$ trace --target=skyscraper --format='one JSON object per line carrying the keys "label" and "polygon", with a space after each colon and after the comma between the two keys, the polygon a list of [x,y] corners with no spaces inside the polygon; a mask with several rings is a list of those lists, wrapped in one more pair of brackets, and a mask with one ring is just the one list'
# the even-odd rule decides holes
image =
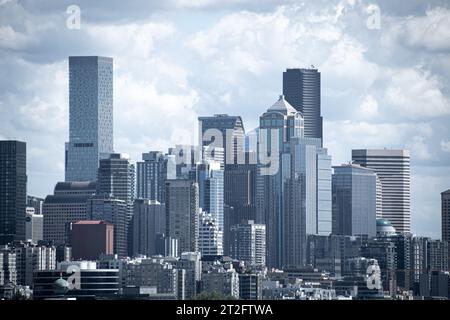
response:
{"label": "skyscraper", "polygon": [[224,171],[221,167],[220,163],[216,162],[204,161],[197,165],[197,182],[199,186],[199,206],[208,213],[210,213],[218,228],[223,232],[224,226],[224,175]]}
{"label": "skyscraper", "polygon": [[441,193],[441,217],[442,221],[441,225],[442,231],[442,241],[446,241],[446,242],[450,243],[450,189],[447,190]]}
{"label": "skyscraper", "polygon": [[199,228],[198,249],[202,256],[218,256],[223,255],[223,233],[215,219],[210,213],[201,210],[199,217]]}
{"label": "skyscraper", "polygon": [[48,195],[45,199],[43,206],[44,224],[44,233],[43,237],[45,241],[54,241],[55,244],[63,244],[68,242],[69,230],[70,224],[82,220],[88,220],[87,200],[95,194],[96,188],[96,182],[58,182],[55,187],[53,195]]}
{"label": "skyscraper", "polygon": [[163,155],[162,152],[154,151],[149,151],[151,152],[141,154],[143,162],[137,162],[137,198],[155,200],[161,203],[165,203],[165,181],[169,179],[176,179],[176,170],[175,155]]}
{"label": "skyscraper", "polygon": [[157,255],[157,236],[165,233],[166,225],[166,220],[165,203],[161,204],[157,200],[139,199],[134,200],[133,229],[133,255],[142,254],[148,256]]}
{"label": "skyscraper", "polygon": [[198,251],[199,221],[199,197],[198,184],[194,181],[182,179],[166,180],[166,236],[174,239],[178,239],[180,253]]}
{"label": "skyscraper", "polygon": [[34,243],[38,243],[39,240],[43,240],[43,219],[44,219],[42,214],[37,214],[35,213],[35,209],[31,207],[27,207],[26,210],[26,221],[25,225],[26,229],[26,235],[25,240],[27,241],[31,241]]}
{"label": "skyscraper", "polygon": [[345,165],[335,166],[332,180],[333,218],[333,234],[342,235],[366,235],[372,237],[376,236],[376,205],[377,177],[375,171],[371,169],[352,164]]}
{"label": "skyscraper", "polygon": [[128,224],[127,220],[128,214],[128,207],[125,201],[112,196],[108,194],[104,194],[102,195],[97,195],[87,200],[87,220],[101,220],[112,224],[114,229],[113,246],[113,252],[120,257],[126,257],[128,254],[128,237],[127,232]]}
{"label": "skyscraper", "polygon": [[99,161],[106,154],[113,153],[113,62],[112,58],[93,56],[79,56],[77,57],[69,57],[69,141],[66,145],[66,163],[65,180],[69,182],[74,181],[96,181]]}
{"label": "skyscraper", "polygon": [[[244,151],[244,140],[245,132],[243,123],[240,116],[230,116],[226,114],[217,114],[212,117],[199,117],[198,120],[199,120],[200,146],[208,146],[212,142],[214,143],[214,147],[223,148],[224,150],[224,157],[225,163],[221,165],[236,163],[238,159],[238,153]],[[220,135],[220,142],[218,139]]]}
{"label": "skyscraper", "polygon": [[27,181],[26,168],[26,143],[18,141],[0,141],[0,245],[9,243],[15,240],[25,240],[26,192]]}
{"label": "skyscraper", "polygon": [[304,118],[304,137],[309,138],[323,138],[322,128],[321,105],[321,78],[320,73],[316,68],[306,69],[287,69],[283,74],[283,94],[285,98],[295,109],[303,114]]}
{"label": "skyscraper", "polygon": [[[287,157],[284,149],[291,139],[297,137],[303,137],[303,118],[302,114],[294,109],[281,95],[277,101],[260,117],[260,123],[258,151],[260,156],[260,160],[258,166],[257,180],[256,223],[266,225],[266,232],[267,256],[266,260],[268,267],[281,267],[282,237],[283,191],[283,177],[290,173],[287,166],[286,170],[282,165],[286,162],[282,159]],[[263,161],[268,163],[264,165],[261,160],[261,154],[270,155],[270,161]],[[262,169],[269,168],[266,172]]]}
{"label": "skyscraper", "polygon": [[382,195],[382,218],[388,219],[395,228],[397,232],[410,233],[410,153],[408,150],[370,149],[361,149],[359,150],[352,150],[352,158],[353,162],[364,167],[370,168],[375,170],[381,183]]}
{"label": "skyscraper", "polygon": [[230,256],[235,259],[242,260],[252,266],[257,266],[264,267],[266,264],[266,229],[264,224],[256,224],[251,220],[247,221],[244,221],[231,227],[230,236]]}
{"label": "skyscraper", "polygon": [[108,157],[100,160],[98,172],[97,195],[105,195],[124,201],[127,208],[126,222],[127,240],[128,251],[130,255],[132,251],[132,229],[131,224],[133,212],[133,206],[134,192],[133,188],[135,175],[134,174],[134,168],[130,162],[129,154],[113,153],[108,155]]}

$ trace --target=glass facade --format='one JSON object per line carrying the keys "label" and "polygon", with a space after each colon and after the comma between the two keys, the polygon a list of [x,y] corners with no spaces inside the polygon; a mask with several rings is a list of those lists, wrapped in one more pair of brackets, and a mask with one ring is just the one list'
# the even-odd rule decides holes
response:
{"label": "glass facade", "polygon": [[99,161],[106,154],[113,153],[113,62],[111,58],[93,56],[87,57],[69,57],[69,141],[66,145],[66,164],[65,181],[96,181]]}

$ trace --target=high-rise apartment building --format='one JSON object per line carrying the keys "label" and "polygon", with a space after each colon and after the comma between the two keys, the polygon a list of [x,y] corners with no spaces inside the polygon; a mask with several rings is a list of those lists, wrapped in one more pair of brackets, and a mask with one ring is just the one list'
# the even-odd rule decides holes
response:
{"label": "high-rise apartment building", "polygon": [[230,231],[230,257],[239,260],[241,260],[252,266],[266,267],[266,227],[262,224],[256,224],[251,220],[248,221],[243,221],[239,224],[233,225]]}
{"label": "high-rise apartment building", "polygon": [[35,209],[32,207],[27,207],[26,209],[25,232],[26,233],[25,240],[27,241],[31,241],[34,243],[38,243],[38,241],[43,240],[43,222],[44,218],[42,214],[37,214],[35,213]]}
{"label": "high-rise apartment building", "polygon": [[382,203],[381,213],[382,217],[389,220],[395,228],[397,232],[409,233],[411,228],[410,195],[410,152],[406,150],[374,149],[359,149],[357,150],[352,150],[352,161],[364,167],[370,168],[375,170],[381,183],[382,195],[381,199]]}
{"label": "high-rise apartment building", "polygon": [[108,154],[113,152],[113,62],[112,58],[93,56],[78,56],[69,58],[69,140],[66,144],[65,179],[69,182],[76,181],[95,181],[97,177],[97,170],[99,166],[99,160]]}
{"label": "high-rise apartment building", "polygon": [[223,255],[223,233],[215,219],[209,212],[201,211],[199,217],[199,228],[198,249],[202,256],[219,256]]}
{"label": "high-rise apartment building", "polygon": [[26,198],[27,177],[26,172],[26,143],[18,141],[0,141],[0,245],[9,243],[15,240],[25,240]]}
{"label": "high-rise apartment building", "polygon": [[199,221],[199,194],[198,185],[195,181],[182,179],[166,180],[166,236],[174,239],[178,239],[179,252],[193,252],[198,251]]}
{"label": "high-rise apartment building", "polygon": [[446,241],[446,242],[450,243],[450,189],[447,190],[441,193],[441,217],[442,241]]}
{"label": "high-rise apartment building", "polygon": [[142,162],[137,162],[137,198],[144,199],[155,200],[161,203],[165,203],[165,181],[169,179],[176,179],[176,169],[175,156],[166,154],[165,156],[162,152],[154,151],[150,151],[150,152],[142,154]]}

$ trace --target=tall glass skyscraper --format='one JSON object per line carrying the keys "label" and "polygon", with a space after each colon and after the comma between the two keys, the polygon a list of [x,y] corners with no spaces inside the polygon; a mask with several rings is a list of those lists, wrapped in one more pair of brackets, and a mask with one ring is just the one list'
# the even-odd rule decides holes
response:
{"label": "tall glass skyscraper", "polygon": [[27,178],[26,171],[26,143],[18,141],[0,141],[0,245],[7,244],[15,240],[25,240],[26,197]]}
{"label": "tall glass skyscraper", "polygon": [[113,58],[93,56],[78,56],[69,58],[69,140],[66,144],[65,181],[96,181],[99,160],[113,151]]}
{"label": "tall glass skyscraper", "polygon": [[381,217],[390,221],[397,231],[397,232],[410,233],[410,153],[408,150],[372,149],[363,149],[361,150],[352,150],[352,158],[353,162],[362,166],[370,168],[375,170],[381,183],[381,189],[382,193],[381,198],[382,205],[381,212]]}
{"label": "tall glass skyscraper", "polygon": [[376,216],[377,194],[377,175],[373,169],[366,168],[353,164],[335,166],[332,180],[333,214],[333,234],[354,236],[359,235],[366,235],[372,237],[376,236]]}
{"label": "tall glass skyscraper", "polygon": [[309,138],[323,138],[323,133],[322,124],[323,120],[321,114],[321,80],[320,73],[316,68],[306,69],[287,69],[283,74],[283,94],[285,98],[295,109],[303,114],[304,118],[304,137]]}

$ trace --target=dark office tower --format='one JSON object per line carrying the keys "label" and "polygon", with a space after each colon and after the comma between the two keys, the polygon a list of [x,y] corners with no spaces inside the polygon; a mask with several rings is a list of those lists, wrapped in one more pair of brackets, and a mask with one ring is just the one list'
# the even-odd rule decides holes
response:
{"label": "dark office tower", "polygon": [[442,218],[441,216],[442,222],[441,226],[442,228],[442,241],[446,241],[446,242],[450,243],[450,189],[447,190],[441,193],[441,212]]}
{"label": "dark office tower", "polygon": [[96,181],[99,161],[106,154],[113,153],[113,62],[112,58],[93,56],[82,56],[78,57],[69,57],[69,141],[66,145],[66,164],[65,181]]}
{"label": "dark office tower", "polygon": [[158,235],[164,234],[166,227],[165,204],[162,204],[155,200],[141,199],[136,199],[134,202],[133,227],[133,255],[142,254],[148,256],[156,255],[158,253],[157,246],[157,239]]}
{"label": "dark office tower", "polygon": [[198,251],[199,223],[199,192],[198,185],[195,181],[180,179],[166,181],[166,236],[174,239],[178,239],[180,253]]}
{"label": "dark office tower", "polygon": [[151,152],[141,154],[143,162],[137,162],[137,198],[142,199],[156,200],[160,203],[165,203],[165,181],[169,179],[176,179],[176,164],[174,155],[165,155],[161,152],[157,151],[149,151]]}
{"label": "dark office tower", "polygon": [[126,218],[127,228],[127,234],[128,252],[131,253],[132,249],[132,235],[130,233],[132,229],[130,224],[132,219],[133,211],[133,200],[134,196],[133,191],[133,184],[134,177],[133,168],[130,162],[130,158],[127,154],[113,153],[106,158],[100,160],[98,172],[97,195],[103,195],[112,197],[126,202],[127,210],[127,214]]}
{"label": "dark office tower", "polygon": [[248,160],[252,155],[246,151],[246,160],[245,164],[229,164],[225,165],[224,178],[224,204],[233,208],[230,215],[224,215],[226,222],[224,222],[224,254],[228,255],[229,246],[228,245],[229,228],[246,220],[256,220],[256,184],[257,164],[251,164]]}
{"label": "dark office tower", "polygon": [[7,244],[15,240],[25,240],[26,197],[27,176],[26,173],[26,143],[18,141],[0,141],[0,245]]}
{"label": "dark office tower", "polygon": [[[441,193],[441,219],[442,237],[442,241],[444,241],[450,244],[450,189],[447,190]],[[450,250],[449,248],[448,259],[448,263],[450,266]]]}
{"label": "dark office tower", "polygon": [[114,232],[113,252],[120,257],[125,257],[128,255],[127,232],[127,214],[128,214],[126,202],[117,198],[111,197],[108,195],[98,195],[91,198],[87,202],[88,219],[93,220],[101,220],[113,224]]}
{"label": "dark office tower", "polygon": [[[244,151],[244,140],[245,132],[243,123],[240,116],[230,116],[226,114],[217,114],[212,117],[199,117],[199,132],[201,135],[199,145],[202,146],[207,146],[211,143],[215,143],[214,147],[223,148],[224,150],[224,156],[225,164],[237,163],[239,159],[238,154]],[[216,136],[220,136],[221,142],[218,141]]]}
{"label": "dark office tower", "polygon": [[283,94],[285,98],[295,109],[303,114],[304,118],[304,137],[309,138],[323,138],[321,108],[321,78],[320,73],[316,68],[306,69],[299,69],[287,69],[283,74]]}
{"label": "dark office tower", "polygon": [[352,159],[354,163],[375,170],[381,183],[381,190],[382,194],[381,198],[382,204],[381,217],[390,221],[395,228],[397,232],[406,233],[410,233],[410,220],[411,216],[410,209],[410,153],[408,150],[372,149],[363,149],[359,150],[352,150]]}

